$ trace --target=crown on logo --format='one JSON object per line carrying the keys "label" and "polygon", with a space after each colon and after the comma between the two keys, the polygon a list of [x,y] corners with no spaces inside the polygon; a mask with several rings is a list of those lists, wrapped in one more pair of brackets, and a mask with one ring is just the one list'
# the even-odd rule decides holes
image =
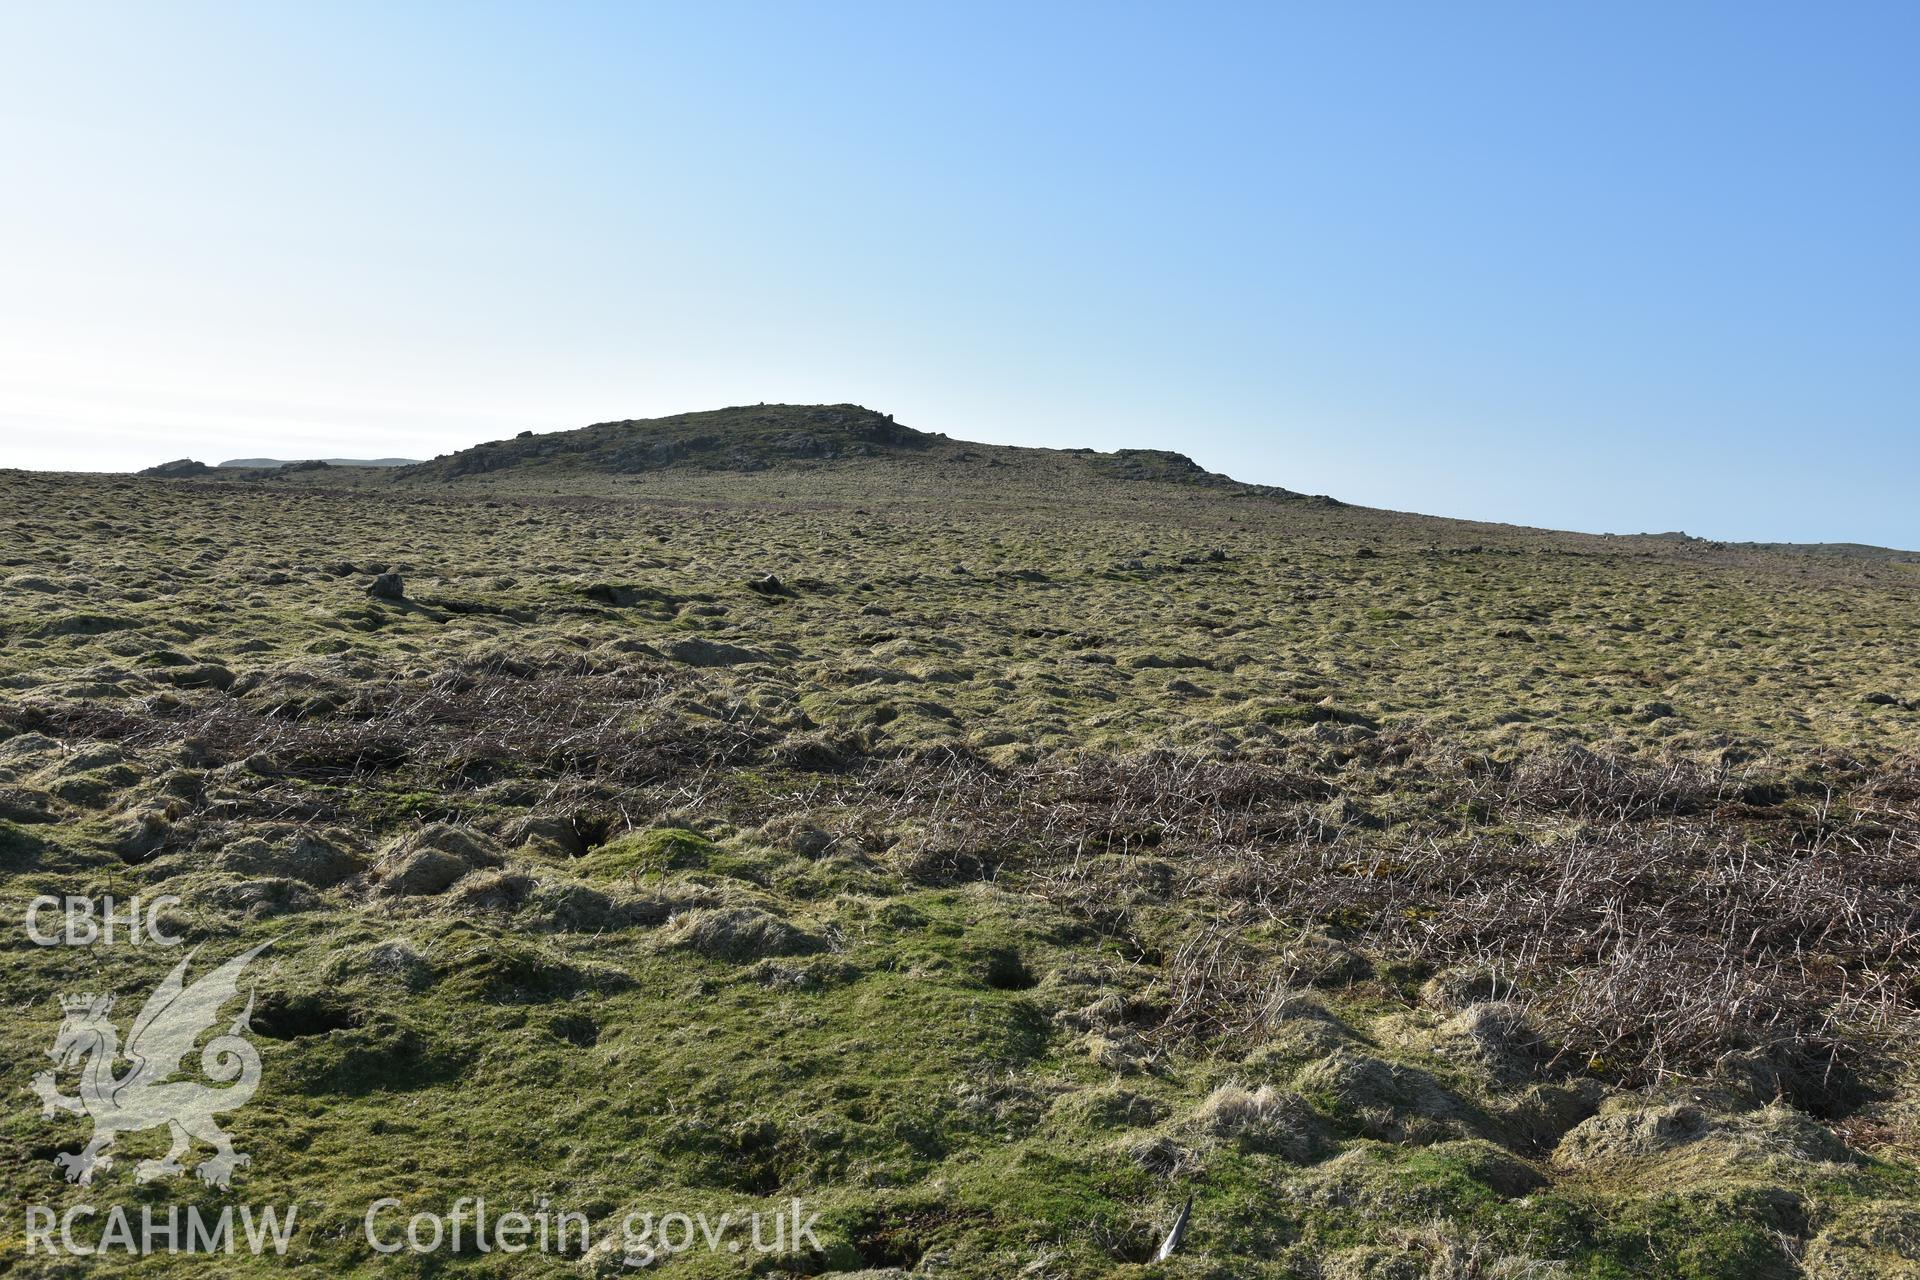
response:
{"label": "crown on logo", "polygon": [[93,1016],[102,1016],[110,1010],[115,999],[112,995],[71,994],[58,997],[62,1011],[69,1013],[87,1013]]}

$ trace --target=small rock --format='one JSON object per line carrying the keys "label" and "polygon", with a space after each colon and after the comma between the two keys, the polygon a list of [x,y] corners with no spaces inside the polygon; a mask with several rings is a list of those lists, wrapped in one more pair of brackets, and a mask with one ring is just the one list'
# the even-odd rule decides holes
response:
{"label": "small rock", "polygon": [[385,572],[378,574],[364,589],[368,596],[380,599],[397,600],[404,599],[404,581],[399,573]]}

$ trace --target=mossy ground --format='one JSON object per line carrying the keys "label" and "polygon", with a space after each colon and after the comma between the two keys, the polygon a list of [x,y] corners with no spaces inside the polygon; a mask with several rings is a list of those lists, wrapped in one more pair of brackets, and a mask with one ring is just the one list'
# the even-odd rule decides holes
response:
{"label": "mossy ground", "polygon": [[[1916,1064],[1873,1047],[1913,1024],[1913,945],[1880,926],[1916,906],[1911,879],[1919,566],[1901,559],[1563,535],[1389,515],[1285,497],[1063,472],[1071,488],[947,449],[936,457],[736,474],[536,475],[425,484],[321,472],[246,482],[0,475],[0,871],[13,1107],[0,1109],[0,1190],[8,1205],[300,1203],[302,1229],[285,1260],[26,1259],[17,1208],[0,1225],[12,1274],[575,1275],[578,1257],[375,1256],[359,1217],[381,1195],[442,1212],[458,1196],[580,1210],[600,1228],[635,1208],[715,1212],[803,1201],[822,1214],[824,1255],[683,1254],[669,1275],[806,1274],[894,1267],[948,1276],[1873,1275],[1911,1264]],[[150,948],[36,948],[16,924],[37,894],[181,895],[172,920],[210,958],[273,940],[257,967],[263,1089],[226,1127],[254,1161],[227,1192],[130,1178],[159,1135],[123,1139],[120,1166],[85,1192],[62,1183],[51,1156],[85,1141],[81,1119],[43,1120],[26,1088],[59,1024],[58,993],[148,991],[179,954]],[[1860,1034],[1843,1088],[1807,1085],[1751,1016],[1679,1041],[1630,1020],[1609,1048],[1585,978],[1624,964],[1622,949],[1524,971],[1488,922],[1533,909],[1501,887],[1561,883],[1627,835],[1662,859],[1622,873],[1620,933],[1701,960],[1633,902],[1756,897],[1727,953],[1757,966],[1794,942],[1824,958],[1788,997]],[[1756,880],[1836,863],[1858,926],[1816,934]],[[1503,978],[1476,993],[1458,914],[1472,897]],[[1147,1260],[1189,1194],[1192,1224],[1172,1261]],[[364,593],[382,571],[404,575],[404,600]],[[1878,981],[1876,1022],[1849,993]]]}

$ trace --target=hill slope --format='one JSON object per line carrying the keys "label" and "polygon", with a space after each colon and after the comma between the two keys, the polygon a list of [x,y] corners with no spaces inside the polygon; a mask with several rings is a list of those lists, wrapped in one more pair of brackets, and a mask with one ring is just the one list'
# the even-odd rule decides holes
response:
{"label": "hill slope", "polygon": [[[1920,1262],[1920,877],[1920,646],[1914,645],[1920,567],[1881,559],[1468,524],[1114,473],[1114,456],[967,446],[845,410],[739,410],[563,434],[560,449],[447,480],[339,469],[175,478],[1,473],[0,897],[173,895],[166,920],[209,963],[257,946],[259,1095],[229,1117],[240,1202],[302,1206],[287,1259],[90,1258],[88,1276],[384,1274],[361,1226],[377,1197],[444,1215],[460,1198],[582,1211],[605,1242],[636,1212],[817,1211],[822,1250],[746,1260],[758,1276],[1251,1280],[1378,1276],[1817,1277],[1909,1275]],[[18,1014],[0,1027],[21,1105],[1,1116],[0,1198],[55,1210],[165,1208],[184,1183],[135,1180],[165,1137],[129,1134],[119,1166],[82,1188],[53,1166],[88,1140],[83,1116],[42,1116],[26,1091],[61,1032],[61,994],[106,990],[137,1009],[179,953],[16,944],[0,960]],[[565,1278],[628,1272],[597,1251],[394,1261],[403,1274]],[[662,438],[688,451],[649,471],[605,471],[607,451]],[[742,1258],[694,1249],[666,1269],[674,1277],[740,1277]],[[1191,1196],[1186,1238],[1170,1263],[1142,1266]]]}

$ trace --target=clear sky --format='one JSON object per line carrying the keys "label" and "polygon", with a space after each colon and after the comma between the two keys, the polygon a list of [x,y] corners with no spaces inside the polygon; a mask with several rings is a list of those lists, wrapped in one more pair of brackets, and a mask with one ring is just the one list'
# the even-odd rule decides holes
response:
{"label": "clear sky", "polygon": [[0,0],[0,465],[124,470],[179,456],[429,455],[509,433],[756,401],[859,401],[921,428],[1000,443],[1175,447],[1236,476],[1378,505],[1564,528],[1920,544],[1920,4],[1176,4],[113,4]]}

